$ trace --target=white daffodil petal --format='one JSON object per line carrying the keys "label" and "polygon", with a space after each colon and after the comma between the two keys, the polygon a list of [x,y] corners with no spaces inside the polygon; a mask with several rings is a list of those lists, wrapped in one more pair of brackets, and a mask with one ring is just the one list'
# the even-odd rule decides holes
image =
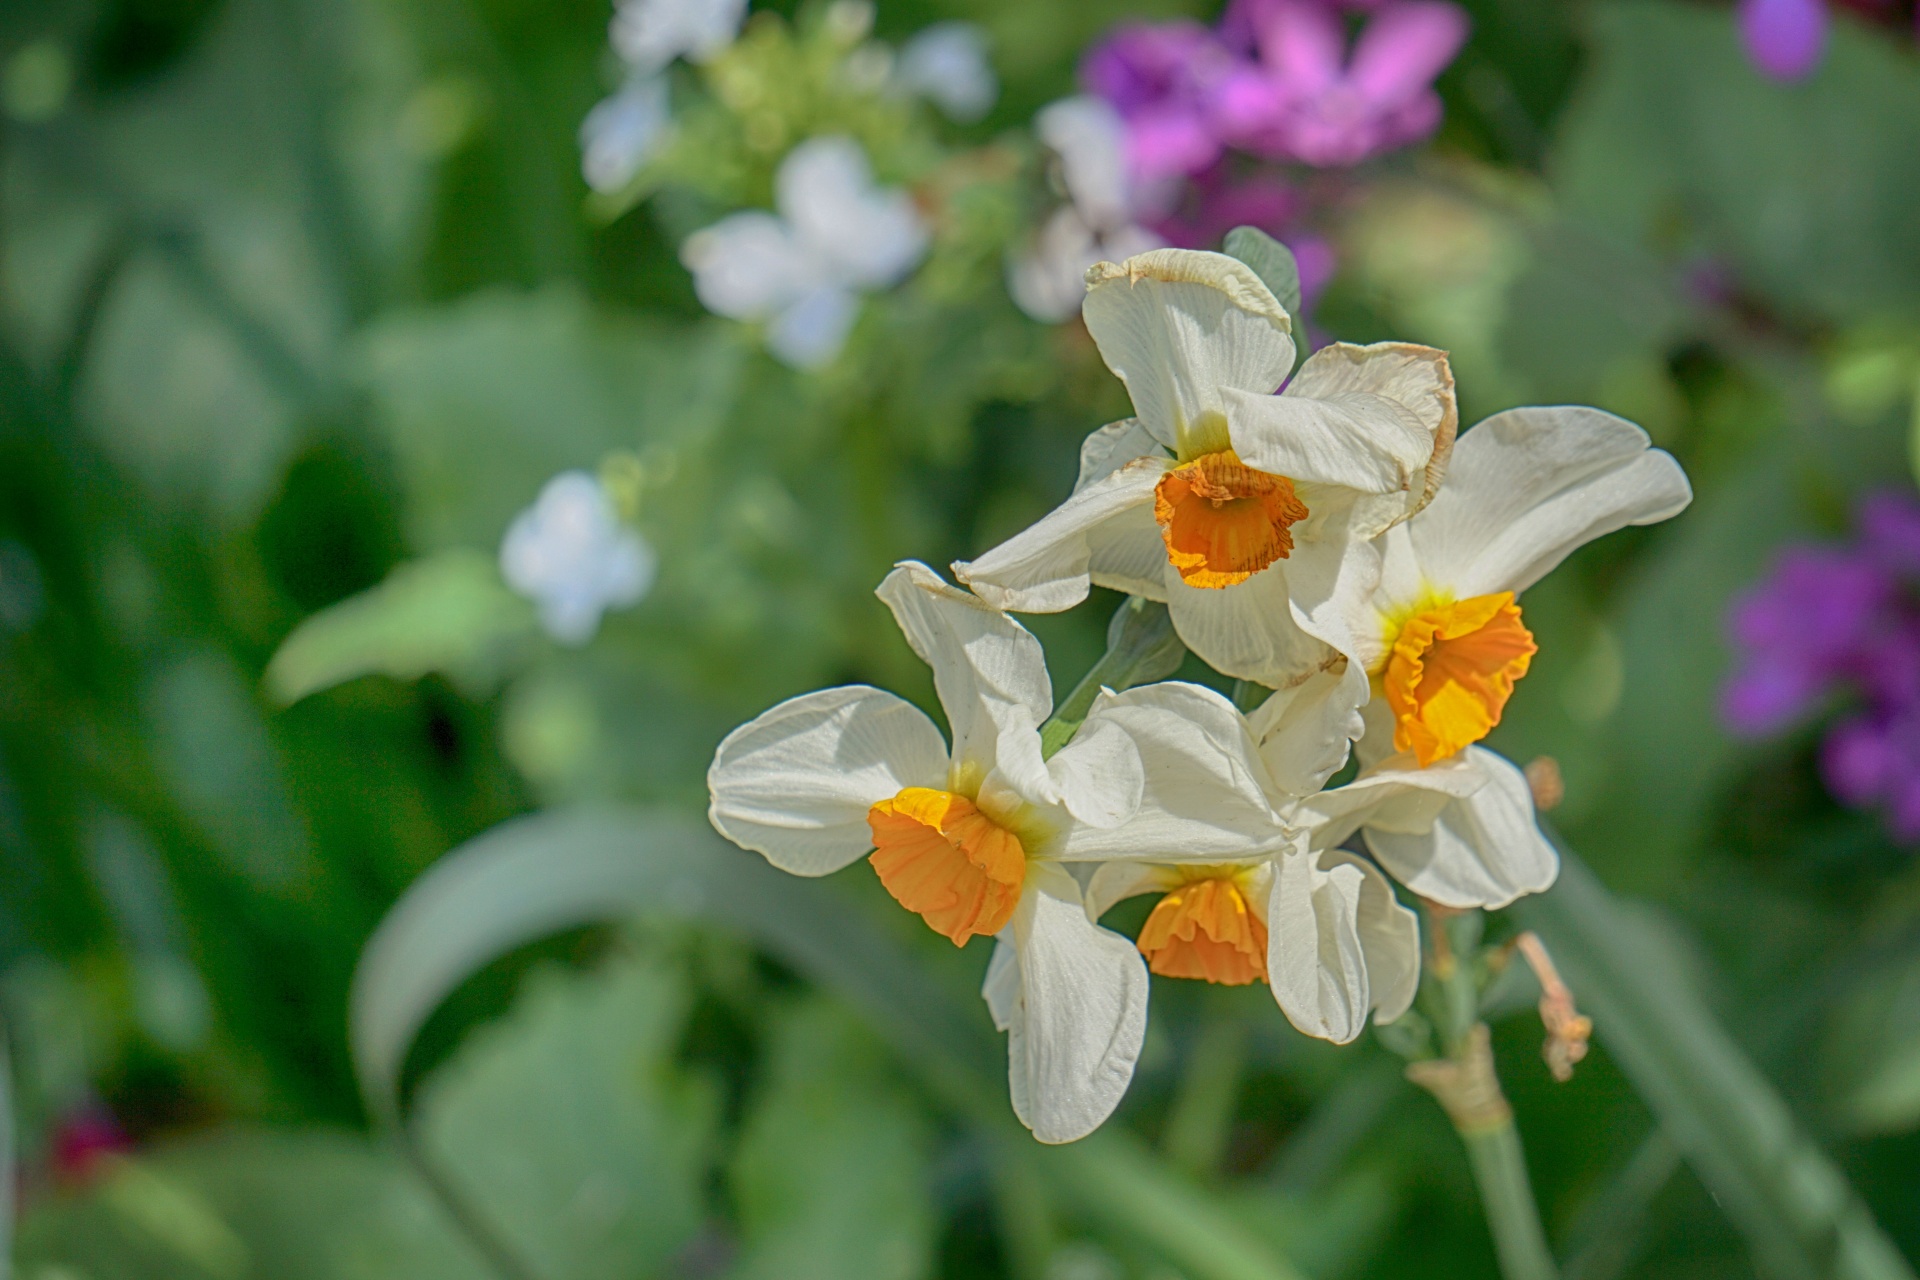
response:
{"label": "white daffodil petal", "polygon": [[1147,892],[1166,892],[1180,884],[1179,872],[1172,867],[1148,862],[1123,860],[1103,863],[1096,866],[1084,892],[1086,910],[1090,919],[1097,921],[1118,902]]}
{"label": "white daffodil petal", "polygon": [[1348,1043],[1360,1034],[1373,1001],[1365,949],[1358,926],[1366,875],[1358,864],[1343,861],[1323,870],[1314,855],[1298,850],[1275,858],[1275,873],[1268,899],[1268,979],[1275,999],[1292,1024],[1303,1033],[1339,1043]]}
{"label": "white daffodil petal", "polygon": [[1141,754],[1132,736],[1116,722],[1089,717],[1071,741],[1047,762],[1063,804],[1077,821],[1093,829],[1110,830],[1134,819],[1140,809],[1145,785],[1145,774]]}
{"label": "white daffodil petal", "polygon": [[1461,436],[1447,482],[1430,507],[1405,529],[1420,574],[1462,597],[1526,589],[1582,544],[1624,526],[1654,523],[1678,514],[1690,501],[1691,490],[1684,472],[1669,454],[1651,447],[1647,434],[1630,422],[1596,409],[1582,407],[1520,408],[1492,416]]}
{"label": "white daffodil petal", "polygon": [[1420,896],[1450,907],[1497,909],[1528,893],[1541,892],[1551,886],[1559,870],[1557,853],[1538,828],[1530,789],[1522,771],[1496,753],[1479,747],[1468,747],[1463,765],[1484,777],[1484,784],[1445,805],[1428,830],[1391,830],[1368,825],[1362,829],[1368,848],[1384,869]]}
{"label": "white daffodil petal", "polygon": [[948,771],[947,750],[938,730],[925,714],[894,695],[865,686],[848,686],[799,696],[780,704],[729,734],[721,743],[709,771],[710,821],[722,835],[787,871],[808,876],[828,874],[856,860],[872,847],[867,809],[907,787],[944,787]]}
{"label": "white daffodil petal", "polygon": [[1136,459],[1069,497],[1064,503],[1030,527],[975,560],[952,565],[954,575],[994,608],[1028,612],[1059,612],[1084,600],[1090,588],[1091,537],[1101,524],[1152,502],[1155,484],[1170,464],[1163,454]]}
{"label": "white daffodil petal", "polygon": [[1287,809],[1288,822],[1307,834],[1308,845],[1317,852],[1342,844],[1363,827],[1396,834],[1427,835],[1448,806],[1487,784],[1488,774],[1459,755],[1422,769],[1410,753],[1392,756],[1343,786],[1306,796]]}
{"label": "white daffodil petal", "polygon": [[1369,698],[1369,684],[1364,670],[1329,650],[1328,665],[1288,688],[1276,691],[1247,718],[1273,784],[1283,793],[1298,796],[1315,794],[1348,760],[1352,740],[1362,735],[1360,708]]}
{"label": "white daffodil petal", "polygon": [[1088,576],[1094,585],[1165,604],[1168,557],[1164,536],[1148,504],[1127,510],[1088,531]]}
{"label": "white daffodil petal", "polygon": [[1287,387],[1287,394],[1327,399],[1354,392],[1380,396],[1410,411],[1432,442],[1420,507],[1432,499],[1447,471],[1458,430],[1457,398],[1448,355],[1444,350],[1401,342],[1383,342],[1363,346],[1341,343],[1331,344],[1308,359]]}
{"label": "white daffodil petal", "polygon": [[1418,990],[1420,963],[1418,916],[1399,902],[1386,878],[1372,865],[1352,854],[1334,849],[1319,856],[1323,870],[1347,864],[1358,868],[1362,876],[1355,925],[1364,959],[1375,1020],[1382,1023],[1397,1020],[1410,1006]]}
{"label": "white daffodil petal", "polygon": [[998,934],[982,984],[981,993],[997,1030],[1008,1031],[1021,1013],[1020,970],[1017,951],[1010,924]]}
{"label": "white daffodil petal", "polygon": [[[982,778],[998,766],[1014,772],[1017,787],[1029,781],[1037,768],[1044,780],[1036,729],[1052,711],[1051,687],[1040,642],[1012,619],[967,592],[952,587],[919,562],[901,562],[875,592],[892,611],[911,648],[932,668],[937,692],[953,733],[953,766]],[[1030,755],[1021,738],[1032,738]]]}
{"label": "white daffodil petal", "polygon": [[1224,448],[1225,393],[1231,389],[1263,396],[1274,391],[1292,368],[1294,352],[1288,315],[1250,267],[1222,254],[1166,249],[1138,255],[1121,264],[1101,263],[1089,271],[1083,317],[1109,368],[1126,384],[1140,420],[1158,440],[1186,458]]}
{"label": "white daffodil petal", "polygon": [[1278,688],[1323,667],[1328,657],[1327,642],[1302,630],[1293,613],[1289,596],[1289,562],[1281,562],[1253,575],[1243,583],[1222,589],[1195,588],[1186,584],[1170,566],[1164,573],[1165,594],[1175,629],[1186,646],[1220,673]]}
{"label": "white daffodil petal", "polygon": [[1415,509],[1428,497],[1429,471],[1441,447],[1450,447],[1457,424],[1451,377],[1443,354],[1395,343],[1366,347],[1335,343],[1312,355],[1280,396],[1236,393],[1226,395],[1233,447],[1247,465],[1306,483],[1335,485],[1365,493],[1406,495],[1405,514]]}
{"label": "white daffodil petal", "polygon": [[1138,418],[1128,418],[1100,427],[1088,435],[1081,445],[1079,473],[1072,492],[1078,493],[1121,469],[1138,458],[1163,456],[1164,450]]}
{"label": "white daffodil petal", "polygon": [[1090,1134],[1111,1114],[1128,1088],[1144,1037],[1149,987],[1147,966],[1132,942],[1090,921],[1076,883],[1060,869],[1041,866],[1032,871],[1012,923],[1019,954],[1022,1016],[1014,1020],[1009,1037],[1010,1090],[1018,1116],[1043,1143],[1069,1142]]}
{"label": "white daffodil petal", "polygon": [[1265,770],[1245,721],[1225,697],[1198,685],[1167,681],[1118,693],[1102,692],[1089,714],[1087,726],[1113,726],[1124,730],[1134,743],[1145,772],[1145,788],[1137,811],[1125,825],[1102,830],[1079,825],[1067,832],[1050,854],[1067,861],[1148,860],[1171,863],[1224,861],[1249,858],[1282,846],[1289,837],[1268,797]]}

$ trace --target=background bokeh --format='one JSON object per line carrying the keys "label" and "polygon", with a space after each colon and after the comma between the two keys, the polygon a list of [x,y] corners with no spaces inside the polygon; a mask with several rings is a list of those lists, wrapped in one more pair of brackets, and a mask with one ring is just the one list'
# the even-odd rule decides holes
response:
{"label": "background bokeh", "polygon": [[[635,187],[595,196],[581,179],[580,122],[618,84],[604,0],[47,0],[0,9],[0,1008],[11,1058],[19,1216],[15,1270],[27,1280],[481,1277],[501,1272],[367,1118],[348,1049],[348,988],[366,940],[401,892],[441,855],[518,813],[610,801],[699,814],[719,736],[782,697],[835,682],[878,683],[933,707],[930,682],[870,593],[894,560],[966,558],[1022,527],[1067,492],[1084,434],[1129,410],[1083,329],[1029,319],[1008,297],[1007,264],[1058,198],[1029,125],[1115,22],[1217,12],[1118,0],[880,0],[871,38],[896,45],[941,19],[979,24],[1001,86],[986,117],[963,125],[885,91],[835,98],[840,56],[867,38],[861,10],[761,3],[721,74],[676,66],[681,138]],[[1843,537],[1863,497],[1913,489],[1908,447],[1920,374],[1920,60],[1907,4],[1837,5],[1818,69],[1786,83],[1755,69],[1727,4],[1464,0],[1473,33],[1438,83],[1445,119],[1431,140],[1351,168],[1291,172],[1290,225],[1334,265],[1309,321],[1318,338],[1418,340],[1451,351],[1465,423],[1518,403],[1593,403],[1639,422],[1686,466],[1698,498],[1680,519],[1595,543],[1525,599],[1542,650],[1491,743],[1519,762],[1553,756],[1566,794],[1551,820],[1613,892],[1638,972],[1725,1028],[1907,1256],[1920,1258],[1920,867],[1879,811],[1834,800],[1822,779],[1820,706],[1768,736],[1737,738],[1721,719],[1729,608],[1790,544]],[[1112,1183],[1107,1213],[1058,1189],[1093,1169],[1027,1163],[874,1010],[662,892],[661,910],[511,950],[436,1012],[406,1066],[416,1130],[476,1216],[543,1280],[651,1277],[1112,1280],[1202,1275],[1153,1241],[1212,1230],[1169,1186],[1312,1278],[1494,1275],[1494,1253],[1455,1134],[1372,1035],[1341,1049],[1293,1033],[1263,990],[1163,983],[1117,1142],[1160,1182]],[[1610,1053],[1607,1020],[1571,1083],[1552,1082],[1525,996],[1494,1036],[1548,1226],[1571,1277],[1902,1275],[1897,1263],[1771,1252],[1661,1132],[1673,1123]],[[769,205],[780,155],[820,131],[858,137],[883,183],[909,187],[933,229],[928,256],[905,282],[867,297],[844,350],[820,369],[794,370],[696,298],[681,241],[736,209]],[[658,558],[651,590],[581,647],[551,641],[494,567],[507,526],[565,469],[595,471]],[[860,866],[828,888],[971,1020],[984,946],[957,951],[895,911]],[[1032,620],[1063,690],[1098,657],[1113,596]]]}

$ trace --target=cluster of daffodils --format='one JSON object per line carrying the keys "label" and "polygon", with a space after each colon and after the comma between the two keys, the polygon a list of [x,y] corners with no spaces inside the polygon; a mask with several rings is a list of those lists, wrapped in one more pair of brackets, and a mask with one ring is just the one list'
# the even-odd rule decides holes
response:
{"label": "cluster of daffodils", "polygon": [[[1109,367],[1126,385],[1137,414],[1088,437],[1074,494],[1031,528],[942,578],[921,563],[901,563],[877,592],[932,673],[951,736],[898,696],[856,685],[785,701],[724,739],[709,775],[715,827],[793,874],[825,875],[866,857],[893,898],[954,942],[995,938],[982,995],[1009,1040],[1012,1107],[1042,1141],[1073,1141],[1098,1127],[1123,1097],[1144,1037],[1151,974],[1233,984],[1264,982],[1296,1028],[1340,1043],[1404,1013],[1417,990],[1419,921],[1392,886],[1444,908],[1495,908],[1550,885],[1558,869],[1520,770],[1482,746],[1536,649],[1516,597],[1584,542],[1623,526],[1667,519],[1690,501],[1685,474],[1633,424],[1586,407],[1513,409],[1460,434],[1446,354],[1410,344],[1329,345],[1295,370],[1290,317],[1252,268],[1224,255],[1164,248],[1089,270],[1082,314]],[[1162,606],[1184,645],[1222,674],[1271,691],[1257,704],[1178,680],[1107,689],[1056,710],[1040,644],[1010,614],[1061,611],[1082,602],[1095,584]],[[1146,893],[1158,898],[1133,941],[1098,923],[1114,902]],[[1343,786],[1326,786],[1356,752],[1359,772]]]}

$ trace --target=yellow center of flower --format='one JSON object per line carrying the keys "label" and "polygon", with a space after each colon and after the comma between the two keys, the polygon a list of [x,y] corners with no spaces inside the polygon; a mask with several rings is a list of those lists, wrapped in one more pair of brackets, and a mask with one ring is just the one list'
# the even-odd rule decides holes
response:
{"label": "yellow center of flower", "polygon": [[1240,985],[1266,980],[1268,933],[1264,920],[1248,899],[1245,883],[1248,872],[1245,868],[1189,868],[1190,880],[1160,898],[1141,930],[1136,944],[1154,973],[1170,977],[1195,978],[1226,985]]}
{"label": "yellow center of flower", "polygon": [[1439,604],[1416,613],[1399,626],[1381,674],[1381,691],[1396,721],[1394,743],[1397,751],[1413,750],[1422,766],[1450,756],[1485,737],[1500,719],[1515,682],[1524,675],[1537,648],[1510,591]]}
{"label": "yellow center of flower", "polygon": [[1026,853],[1018,838],[982,813],[968,797],[952,792],[911,786],[870,808],[868,818],[876,850],[869,858],[887,891],[904,907],[921,915],[934,930],[963,946],[972,935],[994,935],[1008,923],[1018,902],[1026,870]]}
{"label": "yellow center of flower", "polygon": [[1155,514],[1171,561],[1189,586],[1217,589],[1238,584],[1292,552],[1290,526],[1309,515],[1288,478],[1247,467],[1230,448],[1202,455],[1171,470],[1160,479],[1155,488]]}

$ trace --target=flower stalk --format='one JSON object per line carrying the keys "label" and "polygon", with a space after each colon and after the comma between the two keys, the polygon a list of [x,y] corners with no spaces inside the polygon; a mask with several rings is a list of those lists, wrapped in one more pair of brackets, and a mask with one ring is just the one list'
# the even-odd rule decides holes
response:
{"label": "flower stalk", "polygon": [[1432,945],[1428,968],[1440,998],[1434,1002],[1447,1056],[1409,1063],[1406,1078],[1431,1092],[1444,1108],[1466,1148],[1505,1280],[1558,1280],[1558,1270],[1541,1224],[1512,1110],[1499,1084],[1487,1026],[1479,1017],[1479,989],[1471,965],[1461,959],[1477,942],[1479,919],[1476,913],[1452,913],[1428,904],[1425,913]]}
{"label": "flower stalk", "polygon": [[1118,693],[1132,686],[1164,679],[1178,669],[1187,651],[1174,631],[1167,606],[1132,595],[1119,606],[1108,626],[1108,649],[1056,708],[1040,730],[1043,756],[1049,758],[1073,739],[1103,687]]}

